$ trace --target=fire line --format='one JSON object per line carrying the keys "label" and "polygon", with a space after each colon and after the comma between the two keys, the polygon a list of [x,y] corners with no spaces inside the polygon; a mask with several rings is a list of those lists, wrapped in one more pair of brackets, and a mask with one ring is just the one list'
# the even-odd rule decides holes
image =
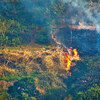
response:
{"label": "fire line", "polygon": [[87,26],[80,22],[79,21],[79,25],[69,25],[70,28],[74,30],[76,29],[79,30],[83,29],[84,30],[96,30],[96,27],[94,26]]}
{"label": "fire line", "polygon": [[64,57],[65,59],[65,63],[66,71],[68,72],[71,68],[72,67],[76,64],[72,62],[73,60],[78,61],[78,60],[82,60],[79,55],[77,49],[72,49],[72,47],[68,48],[63,44],[57,41],[54,35],[55,35],[55,32],[53,35],[53,32],[51,30],[52,39],[59,45],[64,49],[66,49],[66,51],[63,50]]}
{"label": "fire line", "polygon": [[75,49],[72,50],[72,47],[69,48],[70,54],[68,53],[64,53],[65,57],[66,69],[67,71],[71,69],[70,68],[74,66],[76,64],[71,61],[75,60],[76,61],[81,60],[80,56],[78,55],[78,51]]}

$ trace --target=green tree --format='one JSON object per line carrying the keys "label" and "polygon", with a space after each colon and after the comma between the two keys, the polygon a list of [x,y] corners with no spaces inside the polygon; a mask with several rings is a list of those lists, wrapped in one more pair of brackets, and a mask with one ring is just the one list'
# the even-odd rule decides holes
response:
{"label": "green tree", "polygon": [[[13,97],[17,98],[21,100],[26,98],[27,99],[28,98],[39,97],[39,94],[40,96],[38,89],[37,91],[34,83],[34,79],[32,78],[25,78],[23,79],[18,81],[14,83],[14,86],[10,86],[8,90],[8,93]],[[31,100],[31,99],[30,98],[30,100]]]}
{"label": "green tree", "polygon": [[90,88],[90,89],[83,93],[84,92],[80,92],[75,96],[74,100],[100,100],[100,87],[96,85],[94,85],[94,86]]}
{"label": "green tree", "polygon": [[50,88],[52,89],[48,89],[45,94],[42,98],[41,100],[63,100],[65,96],[65,94],[66,94],[64,90],[59,88]]}

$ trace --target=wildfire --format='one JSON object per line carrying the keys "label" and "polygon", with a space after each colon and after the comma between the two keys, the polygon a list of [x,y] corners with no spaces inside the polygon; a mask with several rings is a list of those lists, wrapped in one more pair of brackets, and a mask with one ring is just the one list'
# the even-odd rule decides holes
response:
{"label": "wildfire", "polygon": [[[63,50],[64,54],[65,58],[65,63],[66,69],[69,75],[69,72],[68,72],[70,69],[72,67],[76,64],[71,61],[75,60],[76,61],[81,60],[80,55],[79,57],[77,49],[72,49],[72,47],[68,48],[66,47],[61,43],[57,41],[54,35],[55,35],[55,33],[53,34],[51,31],[52,37],[52,39],[58,44],[63,46]],[[64,51],[65,48],[67,50]],[[65,52],[66,51],[68,52]],[[70,72],[70,74],[71,74],[71,73]]]}
{"label": "wildfire", "polygon": [[82,59],[80,57],[78,54],[78,51],[75,49],[72,50],[72,47],[70,47],[69,50],[70,53],[66,52],[68,53],[64,53],[65,57],[66,69],[67,71],[70,70],[71,67],[74,66],[75,63],[72,63],[73,60],[77,61]]}
{"label": "wildfire", "polygon": [[69,25],[70,28],[74,30],[76,29],[79,30],[83,29],[84,30],[96,30],[96,27],[94,26],[89,26],[82,24],[84,23],[79,22],[79,25]]}
{"label": "wildfire", "polygon": [[52,38],[56,43],[60,45],[61,43],[57,41],[55,37],[52,32],[51,30]]}
{"label": "wildfire", "polygon": [[70,70],[72,60],[71,62],[70,57],[71,56],[67,53],[63,54],[65,55],[65,57],[66,69],[67,71]]}

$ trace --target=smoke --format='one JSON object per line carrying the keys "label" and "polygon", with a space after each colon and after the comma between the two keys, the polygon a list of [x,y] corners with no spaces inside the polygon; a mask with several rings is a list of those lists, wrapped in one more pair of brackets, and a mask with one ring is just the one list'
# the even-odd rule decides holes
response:
{"label": "smoke", "polygon": [[29,14],[30,12],[32,16],[32,20],[37,21],[38,24],[38,21],[41,25],[45,24],[47,21],[48,20],[50,19],[50,16],[46,16],[46,12],[48,12],[48,9],[49,5],[53,4],[53,1],[55,0],[49,1],[51,0],[42,0],[44,1],[40,0],[22,0],[20,1],[23,6],[24,4],[24,6],[27,12],[28,10]]}
{"label": "smoke", "polygon": [[[96,48],[99,53],[100,53],[100,1],[98,0],[93,0],[95,1],[91,0],[62,0],[63,4],[67,5],[70,4],[70,8],[74,8],[72,9],[67,10],[71,13],[69,16],[73,16],[71,19],[70,18],[72,24],[75,24],[80,21],[81,22],[85,25],[92,25],[96,27],[96,30],[98,34],[97,40],[97,44],[93,47],[91,48]],[[73,15],[73,12],[71,11],[74,11],[77,10],[76,12],[76,16]],[[88,45],[88,47],[87,46],[85,47],[83,46],[85,49],[90,47],[92,47],[90,45],[92,44]],[[78,9],[79,11],[81,13],[78,13]],[[79,42],[80,42],[79,40],[78,44],[79,46]]]}
{"label": "smoke", "polygon": [[[98,1],[99,2],[94,2],[91,0],[87,2],[86,0],[62,0],[62,2],[66,4],[70,4],[70,6],[76,8],[72,10],[79,9],[82,14],[82,16],[80,16],[80,14],[78,16],[78,13],[76,13],[76,18],[73,18],[77,21],[78,18],[80,19],[81,22],[87,25],[91,24],[89,22],[88,24],[89,20],[92,24],[93,25],[95,26],[98,33],[100,33],[100,2]],[[80,17],[82,18],[80,18],[78,17]],[[75,21],[74,22],[75,24]]]}
{"label": "smoke", "polygon": [[[53,5],[53,6],[55,5],[55,1],[58,2],[60,1],[62,4],[64,8],[63,11],[65,13],[67,13],[67,15],[64,15],[65,19],[65,24],[68,25],[70,24],[75,25],[77,24],[78,26],[78,22],[84,23],[83,24],[88,26],[92,26],[92,25],[96,27],[96,32],[100,34],[100,1],[94,0],[98,2],[94,2],[91,0],[42,0],[44,1],[40,0],[22,0],[21,3],[22,4],[24,5],[26,10],[30,13],[32,14],[32,21],[41,24],[39,25],[43,25],[49,30],[47,30],[50,35],[50,30],[55,31],[55,33],[58,33],[58,30],[54,28],[56,25],[60,25],[58,22],[57,24],[58,20],[62,23],[64,21],[60,20],[59,19],[54,13],[53,15],[53,11],[50,11],[49,7]],[[60,39],[64,36],[61,36],[61,34],[57,34],[57,41],[59,41],[63,42],[64,39]],[[100,41],[100,37],[98,37],[97,42],[97,47],[99,47]],[[81,45],[81,40],[77,43],[80,43]],[[100,50],[100,48],[96,48],[98,49],[99,52]],[[65,34],[70,34],[70,32],[69,32]],[[59,11],[60,12],[59,10],[57,15],[59,15]],[[87,47],[87,44],[85,48],[87,48],[90,46]]]}

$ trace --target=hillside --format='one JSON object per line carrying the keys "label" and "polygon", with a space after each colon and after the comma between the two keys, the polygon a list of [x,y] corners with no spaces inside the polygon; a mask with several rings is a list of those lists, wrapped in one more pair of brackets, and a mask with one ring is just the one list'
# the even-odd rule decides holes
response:
{"label": "hillside", "polygon": [[[84,60],[82,61],[77,62],[75,66],[70,70],[71,74],[71,77],[67,72],[65,66],[64,59],[64,55],[62,55],[60,51],[60,47],[50,46],[49,46],[33,45],[35,46],[7,47],[2,50],[0,50],[0,56],[1,60],[0,65],[0,88],[3,89],[7,89],[7,93],[13,97],[19,99],[26,98],[26,96],[33,96],[37,98],[38,99],[45,99],[49,97],[47,96],[52,96],[50,97],[51,99],[54,95],[56,99],[58,94],[59,97],[61,93],[62,94],[59,100],[71,94],[73,96],[80,91],[85,91],[89,89],[93,84],[98,84],[99,86],[99,80],[100,68],[99,63],[100,57],[83,57]],[[31,91],[38,91],[38,94],[35,95],[31,94],[30,95]],[[53,92],[57,94],[48,94],[49,89],[51,91],[55,91]],[[35,88],[33,90],[31,84],[35,84],[34,85]],[[26,85],[26,80],[30,80],[28,82]],[[6,94],[2,94],[2,95],[1,98],[5,98],[2,96]],[[20,93],[18,92],[19,90],[20,88]],[[76,88],[79,87],[81,88]],[[17,96],[16,94],[17,92]]]}
{"label": "hillside", "polygon": [[0,3],[0,100],[100,100],[100,23],[99,25],[100,19],[100,0],[1,0]]}

